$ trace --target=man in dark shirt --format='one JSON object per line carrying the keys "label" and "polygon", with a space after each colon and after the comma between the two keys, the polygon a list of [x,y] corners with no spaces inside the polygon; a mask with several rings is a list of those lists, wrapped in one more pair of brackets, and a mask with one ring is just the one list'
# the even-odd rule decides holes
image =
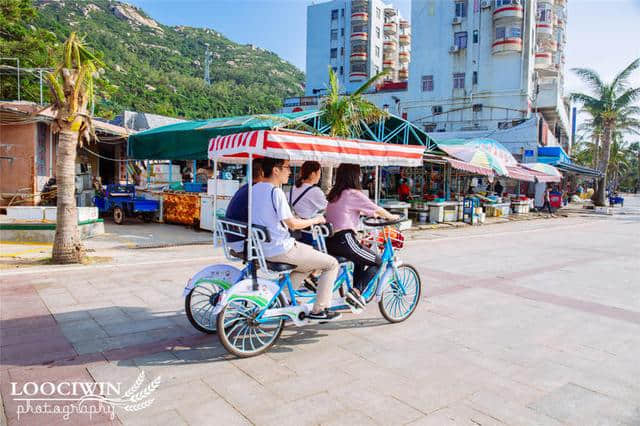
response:
{"label": "man in dark shirt", "polygon": [[[237,190],[229,203],[226,211],[225,218],[242,222],[248,222],[248,198],[249,184],[245,184]],[[264,181],[264,173],[262,169],[262,159],[253,159],[252,174],[252,185]],[[241,237],[233,235],[227,235],[226,239],[231,249],[236,252],[240,253],[244,250],[244,245]]]}

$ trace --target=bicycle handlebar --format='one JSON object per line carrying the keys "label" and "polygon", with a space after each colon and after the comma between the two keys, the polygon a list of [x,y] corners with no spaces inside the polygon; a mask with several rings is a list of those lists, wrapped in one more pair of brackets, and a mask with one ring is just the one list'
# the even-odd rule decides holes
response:
{"label": "bicycle handlebar", "polygon": [[388,226],[395,225],[402,222],[406,220],[406,217],[401,217],[397,219],[392,221],[380,218],[374,218],[368,217],[363,220],[363,224],[367,226],[374,227],[383,227]]}

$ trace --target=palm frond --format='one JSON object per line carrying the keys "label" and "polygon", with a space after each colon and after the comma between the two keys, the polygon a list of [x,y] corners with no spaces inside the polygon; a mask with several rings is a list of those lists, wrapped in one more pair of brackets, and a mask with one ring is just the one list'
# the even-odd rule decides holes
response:
{"label": "palm frond", "polygon": [[626,89],[628,83],[628,79],[633,72],[640,67],[640,58],[638,58],[633,61],[613,79],[612,86],[615,88]]}
{"label": "palm frond", "polygon": [[365,92],[367,90],[378,80],[388,74],[389,70],[383,70],[372,77],[368,80],[355,91],[352,95],[354,96],[358,96]]}
{"label": "palm frond", "polygon": [[635,88],[627,90],[614,100],[615,105],[616,109],[621,109],[632,105],[636,100],[640,98],[640,88]]}
{"label": "palm frond", "polygon": [[587,68],[574,68],[570,70],[577,75],[593,90],[598,93],[601,92],[604,85],[598,73],[591,69]]}

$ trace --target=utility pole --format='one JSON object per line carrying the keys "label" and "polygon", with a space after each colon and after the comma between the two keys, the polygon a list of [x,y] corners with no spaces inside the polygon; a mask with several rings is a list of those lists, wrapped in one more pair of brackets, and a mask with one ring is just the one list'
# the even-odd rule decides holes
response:
{"label": "utility pole", "polygon": [[205,42],[206,48],[204,62],[204,81],[209,85],[211,84],[210,73],[210,66],[212,62],[212,54],[210,50],[209,49],[209,44]]}

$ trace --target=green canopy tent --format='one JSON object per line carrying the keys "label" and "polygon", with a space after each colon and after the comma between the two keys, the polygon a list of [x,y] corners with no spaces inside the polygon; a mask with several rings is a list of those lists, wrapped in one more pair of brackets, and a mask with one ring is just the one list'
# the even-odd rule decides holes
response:
{"label": "green canopy tent", "polygon": [[[321,134],[327,134],[330,128],[322,121],[322,111],[312,110],[292,113],[242,116],[191,121],[164,126],[130,135],[128,141],[128,155],[130,159],[146,160],[206,160],[209,141],[213,137],[255,130],[264,130],[278,128],[293,128],[297,125],[302,126],[299,130],[309,130],[314,129]],[[362,131],[352,137],[359,139],[390,143],[417,145],[424,145],[427,152],[435,150],[436,146],[432,139],[420,128],[399,117],[390,115],[385,121],[370,124],[362,123]]]}
{"label": "green canopy tent", "polygon": [[248,131],[271,129],[275,127],[281,127],[289,122],[302,121],[310,112],[299,112],[280,114],[244,116],[191,121],[173,124],[143,131],[129,136],[128,143],[128,157],[132,159],[171,160],[208,160],[207,152],[210,139],[220,135],[224,135]]}

